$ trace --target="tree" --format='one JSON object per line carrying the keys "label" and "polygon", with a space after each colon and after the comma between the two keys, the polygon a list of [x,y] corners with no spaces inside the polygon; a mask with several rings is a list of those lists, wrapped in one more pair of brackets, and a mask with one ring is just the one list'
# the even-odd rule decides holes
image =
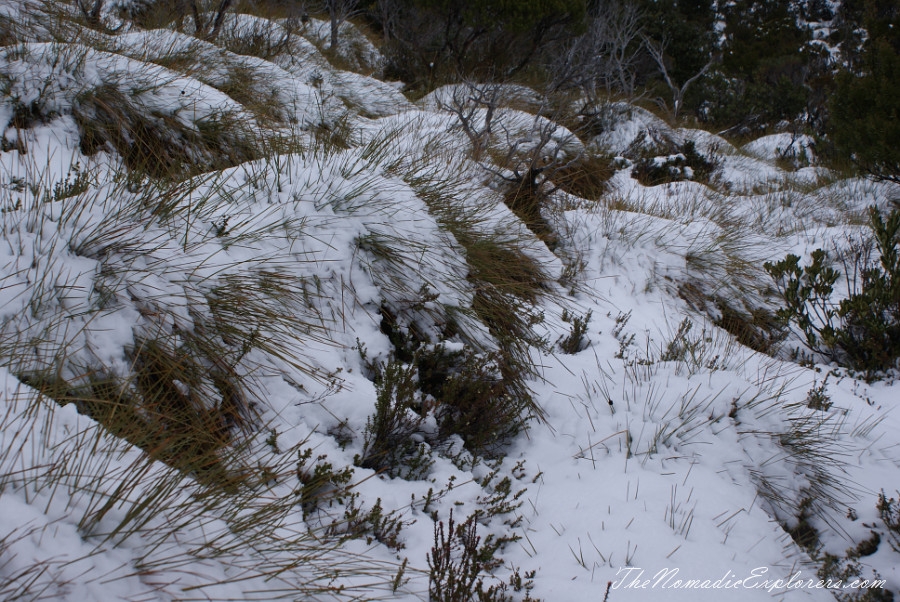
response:
{"label": "tree", "polygon": [[685,95],[690,86],[707,72],[716,59],[713,57],[696,73],[687,78],[680,86],[673,80],[669,73],[666,63],[666,54],[667,40],[664,40],[660,43],[656,42],[648,37],[644,37],[644,43],[651,57],[657,65],[663,78],[673,95],[673,102],[672,115],[674,119],[677,119],[683,104]]}
{"label": "tree", "polygon": [[617,91],[629,97],[633,95],[636,83],[636,69],[640,48],[639,40],[642,34],[640,11],[635,3],[627,0],[600,0],[593,3],[587,31],[572,42],[554,71],[553,88],[574,87],[580,88],[590,102],[595,102],[597,89],[602,88],[609,92]]}
{"label": "tree", "polygon": [[384,50],[388,60],[387,72],[409,83],[429,87],[442,80],[458,80],[459,76],[485,80],[504,80],[530,65],[537,64],[547,50],[583,31],[588,0],[379,0],[370,16],[380,24],[389,43]]}
{"label": "tree", "polygon": [[330,22],[330,48],[336,51],[338,46],[338,37],[340,25],[356,12],[359,4],[359,0],[323,0],[324,7],[328,13]]}
{"label": "tree", "polygon": [[737,0],[728,4],[725,10],[725,39],[721,74],[733,83],[732,92],[719,106],[718,119],[758,127],[780,120],[793,120],[805,112],[809,91],[807,86],[808,66],[807,44],[810,32],[799,25],[791,4],[780,0]]}
{"label": "tree", "polygon": [[706,0],[641,0],[642,20],[642,45],[650,59],[645,75],[652,90],[657,87],[652,82],[657,73],[672,96],[672,112],[676,117],[684,110],[698,110],[703,100],[702,95],[688,96],[688,91],[709,72],[720,52],[716,30],[716,14],[711,3]]}
{"label": "tree", "polygon": [[897,142],[900,138],[900,9],[892,2],[870,0],[865,3],[866,27],[869,37],[858,70],[845,69],[838,77],[836,89],[830,104],[829,132],[836,151],[841,156],[848,157],[864,171],[875,178],[900,182],[900,147]]}

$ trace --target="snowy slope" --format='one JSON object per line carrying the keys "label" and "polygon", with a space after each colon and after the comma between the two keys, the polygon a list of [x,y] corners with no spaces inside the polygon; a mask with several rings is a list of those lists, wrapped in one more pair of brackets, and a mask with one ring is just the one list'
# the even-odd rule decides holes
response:
{"label": "snowy slope", "polygon": [[[900,197],[896,185],[841,178],[816,165],[810,142],[779,134],[738,147],[700,130],[675,129],[645,110],[622,103],[607,106],[611,128],[589,141],[522,110],[520,87],[496,113],[488,152],[478,156],[451,109],[452,89],[440,89],[414,106],[390,83],[333,68],[319,51],[325,31],[317,21],[268,59],[238,53],[235,38],[274,30],[256,16],[232,16],[215,44],[170,30],[83,33],[77,42],[50,41],[46,23],[16,14],[30,35],[26,42],[0,48],[0,233],[0,593],[6,598],[67,600],[278,599],[428,599],[437,525],[472,517],[480,539],[509,537],[482,576],[490,585],[533,574],[533,590],[507,588],[513,600],[830,600],[833,593],[816,586],[823,553],[841,555],[878,531],[884,541],[851,578],[881,576],[893,592],[900,590],[900,563],[875,508],[878,492],[897,497],[900,472],[896,384],[890,381],[867,383],[833,367],[790,362],[793,337],[771,356],[751,350],[716,324],[726,306],[738,312],[774,306],[764,262],[846,244],[863,233],[865,209]],[[401,470],[372,468],[372,425],[389,361],[410,365],[402,343],[414,339],[426,350],[471,352],[494,379],[491,361],[507,352],[528,355],[532,418],[518,435],[473,455],[460,434],[446,434],[435,396],[418,389],[396,428],[413,444]],[[148,394],[141,377],[153,344],[185,366],[184,373],[155,374],[202,416],[236,403],[222,462],[239,485],[217,489],[204,471],[110,433],[92,402],[112,382],[117,400]],[[502,201],[515,166],[499,162],[516,140],[521,157],[536,148],[562,163],[590,153],[620,157],[602,199],[555,190],[542,210],[555,235],[550,245]],[[485,245],[534,266],[542,281],[533,293],[500,297],[528,323],[530,346],[516,348],[479,309],[491,282],[475,255]],[[660,138],[717,159],[713,178],[645,186],[633,177],[638,153]],[[171,141],[171,180],[141,175],[134,123]],[[805,529],[816,533],[819,557],[797,544]],[[581,343],[566,349],[575,316],[586,326]],[[817,387],[831,402],[825,410],[808,407]],[[369,45],[361,63],[375,65],[377,51]],[[90,123],[98,124],[93,144],[84,143]],[[238,91],[234,75],[249,75]]]}

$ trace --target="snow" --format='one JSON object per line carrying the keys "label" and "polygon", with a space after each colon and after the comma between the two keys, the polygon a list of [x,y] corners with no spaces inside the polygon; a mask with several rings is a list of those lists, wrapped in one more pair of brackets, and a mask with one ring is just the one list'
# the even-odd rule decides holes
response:
{"label": "snow", "polygon": [[[816,580],[816,562],[787,535],[803,499],[813,494],[822,549],[838,554],[869,537],[879,490],[891,497],[900,478],[895,382],[866,383],[830,365],[808,367],[748,350],[683,297],[685,283],[737,304],[766,307],[764,262],[848,244],[869,205],[884,206],[899,193],[895,185],[839,178],[816,166],[811,141],[777,133],[736,148],[721,137],[699,130],[673,128],[646,110],[619,102],[602,108],[609,129],[586,145],[560,125],[545,152],[571,158],[594,149],[614,156],[653,145],[654,136],[695,145],[721,162],[709,186],[692,180],[645,188],[624,167],[616,173],[602,202],[555,193],[558,247],[551,251],[501,201],[496,178],[470,157],[471,145],[446,107],[453,90],[442,88],[413,105],[390,83],[333,68],[304,37],[270,60],[236,54],[171,30],[111,34],[103,48],[36,41],[2,48],[0,121],[6,142],[0,161],[0,593],[62,600],[291,598],[314,587],[346,586],[345,594],[403,600],[428,599],[428,555],[434,542],[433,511],[444,521],[486,511],[505,476],[522,504],[505,514],[481,515],[479,535],[516,535],[501,551],[495,578],[505,582],[514,567],[535,572],[533,596],[544,600],[602,600],[611,581],[609,600],[830,600],[824,589],[782,587],[793,576]],[[354,466],[378,394],[365,362],[387,362],[394,347],[382,327],[382,306],[396,312],[397,322],[455,350],[502,345],[470,311],[478,292],[461,245],[430,204],[429,185],[436,185],[481,235],[500,236],[540,264],[550,279],[536,309],[547,348],[530,350],[538,373],[528,384],[545,416],[511,442],[502,459],[474,458],[457,437],[429,443],[437,424],[430,416],[417,435],[434,462],[422,478],[406,480]],[[128,375],[138,343],[156,335],[175,343],[229,315],[215,303],[233,290],[252,311],[235,318],[236,336],[256,337],[267,343],[225,359],[250,383],[259,431],[246,434],[245,462],[276,475],[244,492],[237,514],[228,498],[205,495],[203,485],[111,434],[88,416],[38,393],[37,373],[84,385],[94,372]],[[323,151],[302,131],[302,145],[188,180],[164,205],[153,185],[128,181],[122,161],[111,149],[85,156],[73,112],[85,92],[112,85],[142,112],[167,115],[189,128],[228,111],[254,130],[288,132],[349,120],[352,147]],[[298,452],[313,450],[308,466],[352,467],[356,508],[382,507],[402,521],[399,550],[367,537],[342,539],[348,500],[303,508]],[[266,123],[219,88],[237,67],[253,72],[285,117]],[[495,147],[521,139],[524,154],[547,119],[505,106],[496,113]],[[898,557],[883,543],[875,555],[859,559],[867,576],[875,568],[895,592],[900,580]],[[555,343],[571,332],[562,311],[591,316],[585,349],[568,356]],[[731,590],[673,588],[674,579],[739,581]],[[824,382],[833,407],[827,411],[807,408],[807,392]],[[152,62],[176,53],[189,53],[197,71],[162,67]],[[265,25],[256,17],[233,15],[228,25],[231,35]],[[813,428],[817,447],[792,446],[792,428]],[[12,123],[22,106],[35,106],[33,124]],[[313,22],[304,34],[322,45],[325,22]],[[410,563],[398,588],[391,585],[403,558]],[[273,304],[282,312],[280,319],[252,313]],[[379,57],[366,45],[361,64],[374,67]],[[81,173],[88,175],[83,191],[68,188]],[[784,170],[783,158],[810,163]],[[571,288],[555,284],[573,271]],[[286,289],[282,299],[264,286]],[[679,324],[691,324],[679,343]]]}

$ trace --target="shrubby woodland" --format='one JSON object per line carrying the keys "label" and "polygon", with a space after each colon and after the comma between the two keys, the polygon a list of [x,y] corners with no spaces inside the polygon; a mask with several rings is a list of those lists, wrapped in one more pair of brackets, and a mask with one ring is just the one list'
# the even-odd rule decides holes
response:
{"label": "shrubby woodland", "polygon": [[719,0],[6,0],[0,10],[0,597],[12,600],[426,600],[437,602],[784,600],[888,601],[900,594],[900,420],[896,411],[900,346],[900,6],[893,0]]}

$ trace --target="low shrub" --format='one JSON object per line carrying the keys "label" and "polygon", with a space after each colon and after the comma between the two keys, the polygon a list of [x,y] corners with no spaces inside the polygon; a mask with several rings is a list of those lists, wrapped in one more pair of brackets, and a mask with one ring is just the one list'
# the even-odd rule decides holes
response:
{"label": "low shrub", "polygon": [[583,350],[590,344],[589,340],[585,338],[588,329],[588,325],[592,317],[592,311],[589,310],[584,316],[578,316],[569,312],[564,309],[562,317],[562,320],[571,324],[570,334],[566,337],[560,339],[559,344],[560,350],[566,354],[575,354]]}
{"label": "low shrub", "polygon": [[694,142],[689,140],[673,149],[673,153],[657,154],[659,149],[646,150],[635,164],[632,171],[632,176],[645,186],[654,186],[671,182],[690,180],[708,184],[714,171],[718,168],[719,164],[713,157],[705,156],[698,152]]}
{"label": "low shrub", "polygon": [[485,584],[485,574],[498,567],[502,561],[495,555],[505,542],[490,535],[483,540],[477,533],[477,514],[471,516],[461,524],[456,525],[451,511],[446,527],[442,521],[435,522],[433,547],[427,558],[429,569],[429,601],[434,602],[513,602],[514,598],[508,593],[510,588],[517,592],[526,591],[523,602],[540,602],[530,597],[529,591],[532,586],[533,572],[522,576],[516,569],[507,584],[499,581],[489,586]]}
{"label": "low shrub", "polygon": [[420,451],[419,443],[412,438],[421,428],[428,411],[422,402],[418,387],[415,365],[406,365],[394,359],[376,370],[375,383],[377,391],[375,413],[366,421],[364,449],[357,462],[362,467],[387,472],[392,476],[402,476],[409,479],[422,476],[430,467],[429,458]]}
{"label": "low shrub", "polygon": [[535,403],[523,381],[520,369],[511,358],[501,352],[479,354],[471,350],[449,351],[439,345],[432,353],[420,355],[418,362],[420,379],[423,391],[438,401],[437,415],[439,428],[442,439],[454,434],[461,436],[468,450],[474,454],[492,455],[501,450],[503,445],[522,430]]}
{"label": "low shrub", "polygon": [[870,260],[870,253],[864,249],[844,258],[844,275],[849,281],[850,295],[836,304],[831,299],[835,284],[842,274],[830,264],[828,255],[822,248],[813,251],[810,265],[801,268],[799,257],[792,254],[777,263],[767,262],[764,267],[774,280],[778,291],[785,304],[776,314],[781,321],[798,325],[803,334],[808,348],[871,378],[881,371],[897,368],[900,357],[900,211],[894,209],[885,221],[879,209],[870,210],[870,226],[880,259],[877,264]]}

